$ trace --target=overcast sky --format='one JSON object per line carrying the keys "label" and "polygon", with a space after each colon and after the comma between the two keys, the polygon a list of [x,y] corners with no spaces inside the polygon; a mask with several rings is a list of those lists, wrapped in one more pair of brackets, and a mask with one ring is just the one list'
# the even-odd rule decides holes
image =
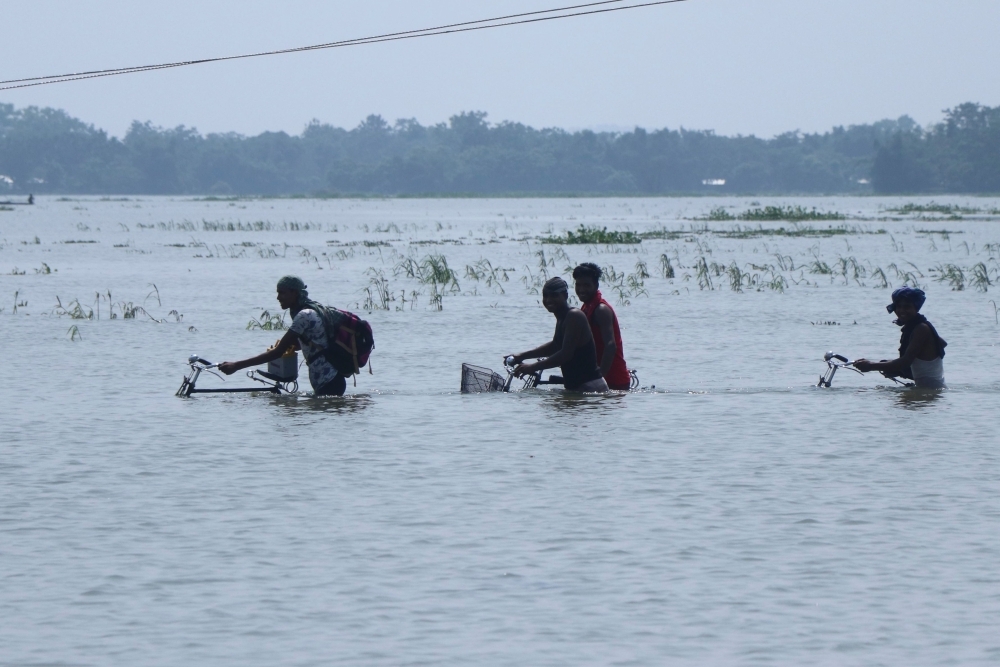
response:
{"label": "overcast sky", "polygon": [[[135,118],[162,126],[191,125],[203,132],[283,130],[297,135],[312,118],[350,128],[371,113],[435,124],[462,110],[486,110],[491,121],[513,120],[539,127],[687,128],[769,136],[788,130],[823,131],[835,125],[867,122],[909,114],[923,125],[939,120],[943,109],[967,101],[1000,106],[1000,2],[993,0],[691,0],[679,4],[468,34],[214,64],[0,93],[1,102],[56,107],[121,137]],[[2,5],[3,37],[0,41],[0,79],[284,48],[572,4],[572,0],[288,0],[174,0],[170,2],[40,0],[7,2]]]}

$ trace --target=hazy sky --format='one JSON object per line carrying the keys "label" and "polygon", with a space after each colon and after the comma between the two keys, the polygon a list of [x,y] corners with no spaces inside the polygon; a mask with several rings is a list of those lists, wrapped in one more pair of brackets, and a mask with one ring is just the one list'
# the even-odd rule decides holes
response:
{"label": "hazy sky", "polygon": [[[284,130],[296,134],[312,119],[352,128],[369,113],[435,124],[462,110],[486,110],[491,121],[515,120],[539,127],[682,127],[767,136],[789,130],[814,131],[908,114],[923,124],[939,120],[942,109],[967,101],[1000,106],[1000,2],[996,0],[689,0],[681,4],[483,32],[199,66],[0,93],[1,102],[56,107],[121,137],[134,118],[163,126],[191,125],[203,132]],[[17,2],[3,1],[3,37],[0,41],[0,79],[283,48],[571,4],[573,0],[283,0],[175,0],[169,2],[37,0]]]}

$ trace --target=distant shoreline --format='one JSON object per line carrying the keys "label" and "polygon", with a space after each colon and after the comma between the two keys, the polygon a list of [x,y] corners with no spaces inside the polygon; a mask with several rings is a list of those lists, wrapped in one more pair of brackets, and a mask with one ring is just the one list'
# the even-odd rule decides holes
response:
{"label": "distant shoreline", "polygon": [[0,103],[0,197],[34,194],[131,194],[218,197],[261,196],[299,198],[554,198],[878,195],[987,195],[1000,192],[1000,132],[1000,109],[967,102],[945,112],[944,121],[925,129],[907,117],[833,129],[820,135],[790,132],[768,139],[746,136],[720,136],[709,130],[635,128],[632,132],[568,132],[557,128],[537,129],[515,122],[490,123],[485,112],[463,112],[430,127],[405,119],[391,123],[373,114],[352,130],[313,122],[298,135],[272,131],[251,137],[234,134],[201,134],[191,127],[162,128],[136,121],[121,141],[56,109],[22,108]]}
{"label": "distant shoreline", "polygon": [[896,193],[890,194],[868,193],[768,193],[751,192],[710,194],[704,193],[639,194],[631,193],[556,193],[462,194],[407,194],[397,195],[351,194],[336,195],[328,194],[258,194],[225,196],[198,194],[170,194],[152,193],[104,194],[52,193],[36,196],[36,203],[41,199],[70,202],[79,201],[127,202],[149,197],[165,198],[205,202],[218,202],[304,200],[327,201],[345,200],[374,201],[407,200],[465,200],[510,199],[514,200],[531,199],[553,200],[612,199],[736,199],[758,198],[773,199],[803,199],[864,198],[868,199],[913,198],[932,200],[942,198],[968,198],[979,199],[1000,198],[1000,193]]}

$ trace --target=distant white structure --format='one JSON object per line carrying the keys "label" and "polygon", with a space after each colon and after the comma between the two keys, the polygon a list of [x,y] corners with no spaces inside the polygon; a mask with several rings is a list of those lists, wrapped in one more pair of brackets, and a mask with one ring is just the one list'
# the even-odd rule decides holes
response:
{"label": "distant white structure", "polygon": [[710,186],[723,186],[727,183],[725,179],[704,179],[702,182],[703,185]]}
{"label": "distant white structure", "polygon": [[0,183],[6,184],[8,186],[13,186],[14,181],[11,177],[4,175],[0,174]]}
{"label": "distant white structure", "polygon": [[867,179],[861,178],[863,179],[859,179],[855,182],[862,185],[866,185],[870,183],[869,179]]}

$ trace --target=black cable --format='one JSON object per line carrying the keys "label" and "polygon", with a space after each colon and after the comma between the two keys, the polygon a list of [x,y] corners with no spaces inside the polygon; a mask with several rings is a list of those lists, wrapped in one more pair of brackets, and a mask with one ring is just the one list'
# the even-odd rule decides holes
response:
{"label": "black cable", "polygon": [[603,0],[597,2],[459,23],[418,30],[413,30],[315,45],[255,53],[151,65],[25,78],[0,81],[0,91],[96,78],[215,62],[361,45],[467,32],[541,22],[581,16],[593,15],[684,2],[689,0],[659,0],[626,6],[525,19],[526,17],[623,2],[625,0]]}
{"label": "black cable", "polygon": [[465,26],[506,20],[540,14],[571,10],[600,5],[619,3],[625,0],[602,0],[598,2],[547,10],[541,10],[492,18],[445,25],[431,28],[390,33],[363,38],[358,38],[302,47],[297,47],[265,52],[219,57],[152,65],[105,69],[54,75],[7,80],[0,81],[0,85],[25,82],[104,74],[113,74],[180,66],[233,59],[247,58],[345,46],[354,43],[363,43],[367,41],[401,36]]}

